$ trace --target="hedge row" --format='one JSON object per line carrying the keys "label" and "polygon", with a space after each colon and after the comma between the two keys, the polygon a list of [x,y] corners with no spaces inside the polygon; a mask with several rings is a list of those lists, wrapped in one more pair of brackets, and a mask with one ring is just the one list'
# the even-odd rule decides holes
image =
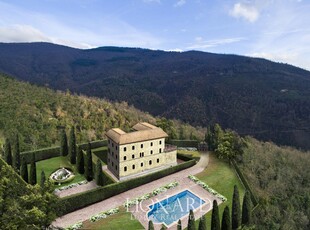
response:
{"label": "hedge row", "polygon": [[[32,158],[32,154],[36,155],[35,156],[35,161],[39,161],[48,159],[59,156],[60,154],[60,147],[58,146],[54,147],[51,147],[37,150],[24,152],[21,153],[21,156],[24,157],[27,163],[30,163]],[[91,148],[97,148],[102,147],[107,145],[107,140],[100,140],[91,142]],[[83,144],[78,144],[78,146],[85,150],[87,147],[88,143],[81,143]]]}
{"label": "hedge row", "polygon": [[253,191],[244,175],[243,174],[239,167],[235,161],[236,160],[232,160],[232,164],[234,167],[240,179],[245,187],[250,193],[251,199],[254,206],[254,209],[258,204],[258,200],[254,194]]}
{"label": "hedge row", "polygon": [[62,215],[69,213],[87,206],[106,199],[126,191],[158,179],[177,172],[195,165],[196,161],[195,160],[191,160],[181,164],[147,175],[142,177],[136,178],[130,180],[112,184],[102,187],[96,188],[92,190],[70,196],[61,199],[65,205]]}
{"label": "hedge row", "polygon": [[[107,140],[97,140],[99,141],[94,141],[90,142],[91,146],[91,149],[99,148],[102,147],[107,146]],[[88,145],[88,143],[80,143],[82,144],[78,144],[78,145],[81,149],[86,150]]]}
{"label": "hedge row", "polygon": [[168,140],[169,144],[174,145],[178,147],[193,147],[197,148],[198,146],[199,141],[195,140],[169,140],[169,142]]}
{"label": "hedge row", "polygon": [[23,152],[21,153],[21,157],[25,157],[24,158],[27,163],[30,163],[32,158],[32,154],[36,155],[35,156],[35,161],[39,161],[43,160],[48,159],[59,156],[60,154],[60,148],[58,145],[57,147],[53,147],[47,148],[31,151]]}
{"label": "hedge row", "polygon": [[189,161],[193,159],[195,158],[190,157],[190,156],[179,153],[177,153],[177,158],[184,161]]}

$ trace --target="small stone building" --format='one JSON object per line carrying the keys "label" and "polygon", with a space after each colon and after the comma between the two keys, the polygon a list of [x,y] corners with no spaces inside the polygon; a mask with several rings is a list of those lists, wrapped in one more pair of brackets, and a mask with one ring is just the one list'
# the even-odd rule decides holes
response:
{"label": "small stone building", "polygon": [[109,172],[112,172],[114,176],[120,180],[124,180],[163,169],[177,164],[177,150],[175,146],[165,145],[165,138],[169,137],[162,129],[145,122],[136,124],[133,128],[134,131],[127,133],[118,128],[113,128],[106,133],[108,140],[108,155],[107,159]]}

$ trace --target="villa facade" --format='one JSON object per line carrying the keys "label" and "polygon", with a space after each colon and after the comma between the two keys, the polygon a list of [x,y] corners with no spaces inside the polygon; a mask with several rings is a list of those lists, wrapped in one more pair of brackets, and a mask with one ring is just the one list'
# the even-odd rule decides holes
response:
{"label": "villa facade", "polygon": [[118,128],[114,128],[108,131],[106,135],[108,139],[108,155],[107,160],[109,169],[118,180],[125,180],[137,176],[142,175],[166,168],[177,164],[177,152],[176,147],[167,145],[165,143],[165,138],[169,137],[162,129],[145,122],[136,124],[133,128],[134,131],[127,133]]}

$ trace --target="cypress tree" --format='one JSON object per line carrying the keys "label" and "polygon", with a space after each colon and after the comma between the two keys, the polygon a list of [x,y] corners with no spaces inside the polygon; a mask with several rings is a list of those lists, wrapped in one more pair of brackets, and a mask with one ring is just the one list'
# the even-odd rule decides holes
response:
{"label": "cypress tree", "polygon": [[68,154],[68,145],[67,136],[65,130],[62,130],[61,133],[61,140],[60,151],[60,155],[63,156],[67,156]]}
{"label": "cypress tree", "polygon": [[230,207],[226,206],[223,213],[222,219],[221,230],[231,230],[230,214],[229,208]]}
{"label": "cypress tree", "polygon": [[4,154],[5,160],[7,163],[7,164],[12,166],[12,153],[11,144],[9,140],[10,139],[6,139],[4,149]]}
{"label": "cypress tree", "polygon": [[179,218],[177,226],[177,230],[182,230],[182,224],[180,219]]}
{"label": "cypress tree", "polygon": [[84,154],[81,148],[79,147],[78,146],[77,153],[77,169],[80,174],[84,174],[85,170],[84,163]]}
{"label": "cypress tree", "polygon": [[37,182],[36,170],[36,166],[35,157],[33,153],[32,158],[32,159],[30,167],[30,175],[29,182],[31,185],[35,185]]}
{"label": "cypress tree", "polygon": [[97,160],[96,169],[96,173],[95,177],[96,183],[98,186],[102,186],[104,185],[103,176],[102,169],[102,165],[100,159]]}
{"label": "cypress tree", "polygon": [[20,163],[21,165],[20,160],[20,151],[19,138],[18,133],[16,136],[16,140],[14,150],[14,167],[19,173],[20,165],[21,167]]}
{"label": "cypress tree", "polygon": [[240,207],[240,201],[238,188],[235,184],[234,189],[232,204],[232,228],[233,230],[238,229],[238,228],[240,225]]}
{"label": "cypress tree", "polygon": [[211,230],[220,230],[220,221],[219,214],[218,205],[216,200],[214,200],[213,203],[212,215],[211,220]]}
{"label": "cypress tree", "polygon": [[148,230],[154,230],[154,226],[152,221],[150,219],[148,225]]}
{"label": "cypress tree", "polygon": [[44,188],[44,186],[46,179],[45,173],[42,169],[41,174],[40,187],[43,188]]}
{"label": "cypress tree", "polygon": [[206,218],[204,214],[200,219],[199,222],[198,230],[206,230],[207,229]]}
{"label": "cypress tree", "polygon": [[197,229],[195,227],[195,219],[194,215],[193,210],[190,210],[188,220],[188,224],[187,229],[189,230],[193,230]]}
{"label": "cypress tree", "polygon": [[24,157],[22,157],[21,162],[20,174],[24,181],[28,183],[29,182],[28,179],[28,171],[27,164]]}
{"label": "cypress tree", "polygon": [[73,125],[70,131],[70,140],[69,144],[70,154],[70,160],[71,164],[76,164],[76,144],[75,129]]}
{"label": "cypress tree", "polygon": [[86,165],[85,176],[87,180],[88,181],[92,181],[93,179],[93,165],[92,160],[91,145],[89,142],[88,144],[86,158]]}
{"label": "cypress tree", "polygon": [[250,195],[249,191],[246,191],[245,195],[244,196],[242,208],[242,225],[247,225],[251,224],[252,208]]}
{"label": "cypress tree", "polygon": [[163,223],[160,229],[161,230],[166,230],[167,228]]}

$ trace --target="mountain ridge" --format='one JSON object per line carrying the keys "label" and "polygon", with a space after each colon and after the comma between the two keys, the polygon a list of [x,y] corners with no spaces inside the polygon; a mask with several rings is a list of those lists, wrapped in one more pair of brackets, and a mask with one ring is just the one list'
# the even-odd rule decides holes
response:
{"label": "mountain ridge", "polygon": [[230,55],[207,53],[199,51],[175,52],[156,51],[138,48],[110,47],[105,47],[83,50],[46,43],[8,44],[0,44],[0,71],[16,77],[18,79],[64,91],[68,89],[73,92],[107,99],[115,101],[126,101],[139,109],[156,115],[179,119],[196,126],[206,126],[218,122],[225,128],[230,128],[242,134],[248,134],[265,141],[270,140],[282,145],[292,145],[310,150],[310,145],[307,141],[310,137],[310,72],[306,70],[286,64],[276,63],[264,59],[247,57],[236,55]]}

